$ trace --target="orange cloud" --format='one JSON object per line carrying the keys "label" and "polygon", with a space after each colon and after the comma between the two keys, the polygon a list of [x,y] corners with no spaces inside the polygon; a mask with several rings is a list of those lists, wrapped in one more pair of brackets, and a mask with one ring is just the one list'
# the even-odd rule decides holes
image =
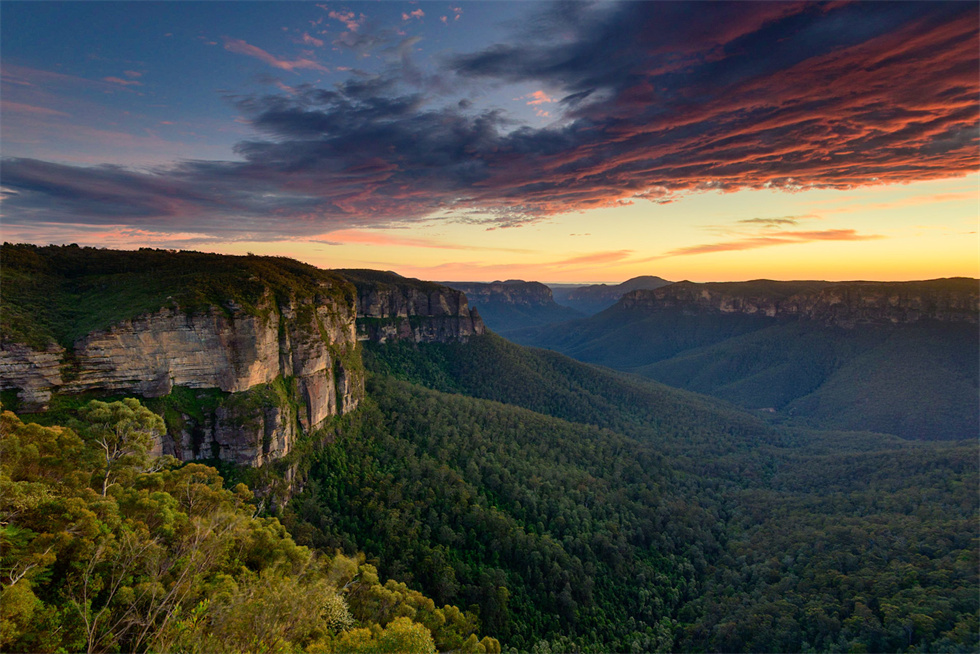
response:
{"label": "orange cloud", "polygon": [[860,211],[864,212],[874,210],[900,209],[912,206],[929,205],[946,202],[972,201],[976,202],[978,198],[977,193],[947,193],[926,195],[887,202],[868,204],[859,204],[824,210],[827,213],[850,213],[854,211]]}
{"label": "orange cloud", "polygon": [[340,245],[349,243],[369,245],[457,250],[472,250],[520,253],[530,253],[530,250],[511,248],[490,248],[481,246],[446,243],[427,239],[398,237],[387,233],[373,232],[351,229],[328,232],[306,240],[317,241],[335,245]]}
{"label": "orange cloud", "polygon": [[857,233],[855,229],[836,229],[832,230],[776,232],[760,236],[740,239],[732,241],[683,247],[669,251],[660,257],[654,257],[649,260],[655,260],[660,258],[730,251],[737,251],[782,245],[796,244],[817,241],[859,241],[880,239],[885,236],[873,234],[867,235]]}
{"label": "orange cloud", "polygon": [[632,255],[633,250],[620,250],[616,251],[608,251],[591,253],[551,263],[548,266],[557,267],[610,263],[623,260]]}

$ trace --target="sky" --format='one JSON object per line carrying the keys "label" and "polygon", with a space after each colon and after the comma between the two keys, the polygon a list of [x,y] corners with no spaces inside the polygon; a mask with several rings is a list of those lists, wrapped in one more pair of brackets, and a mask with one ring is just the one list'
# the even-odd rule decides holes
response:
{"label": "sky", "polygon": [[152,247],[291,256],[324,268],[376,268],[441,281],[618,282],[641,274],[697,281],[758,279],[903,280],[980,275],[980,4],[973,2],[292,2],[4,2],[0,8],[0,236],[4,241],[122,248]]}

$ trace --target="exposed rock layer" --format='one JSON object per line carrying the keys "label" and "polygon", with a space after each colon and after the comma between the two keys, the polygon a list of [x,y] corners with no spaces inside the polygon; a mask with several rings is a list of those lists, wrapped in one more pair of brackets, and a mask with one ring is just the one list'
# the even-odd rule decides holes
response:
{"label": "exposed rock layer", "polygon": [[[292,378],[301,409],[293,418],[305,430],[315,429],[328,418],[355,409],[364,392],[356,353],[354,309],[326,295],[303,301],[294,300],[278,308],[270,295],[263,300],[256,315],[245,313],[235,305],[189,314],[174,306],[90,333],[75,343],[70,351],[55,345],[42,352],[17,343],[4,343],[0,352],[0,371],[3,389],[17,389],[21,411],[45,410],[54,390],[62,393],[125,394],[153,398],[169,395],[175,386],[196,389],[215,389],[235,395],[282,378]],[[298,429],[286,419],[290,413],[277,406],[267,406],[257,415],[253,409],[244,414],[231,403],[217,407],[205,427],[205,446],[189,450],[183,435],[160,445],[160,450],[186,459],[216,457],[236,462],[258,464],[268,458],[278,458],[289,452]]]}
{"label": "exposed rock layer", "polygon": [[373,271],[345,270],[339,272],[354,283],[357,290],[357,339],[383,343],[395,340],[406,340],[418,343],[429,342],[466,341],[471,336],[485,333],[486,329],[477,311],[469,308],[467,298],[463,292],[438,284],[404,278],[396,274]]}
{"label": "exposed rock layer", "polygon": [[432,342],[462,340],[486,330],[477,312],[469,308],[464,294],[446,287],[371,271],[372,280],[355,275],[356,295],[345,280],[323,281],[313,295],[276,296],[270,290],[246,311],[233,300],[199,311],[186,311],[175,304],[89,333],[68,348],[52,344],[41,350],[5,338],[0,341],[0,389],[16,390],[20,412],[46,411],[53,394],[133,395],[158,399],[182,388],[175,416],[171,415],[168,438],[156,445],[156,450],[185,460],[215,458],[245,465],[259,465],[288,455],[298,434],[322,426],[329,418],[354,410],[363,396],[363,371],[356,340]]}
{"label": "exposed rock layer", "polygon": [[554,302],[552,291],[549,287],[539,282],[527,282],[519,280],[510,280],[502,282],[498,281],[489,283],[465,282],[450,282],[446,285],[463,292],[471,303],[477,305],[491,302],[525,307],[544,306],[551,306]]}
{"label": "exposed rock layer", "polygon": [[687,311],[754,314],[772,317],[807,319],[848,328],[862,323],[882,323],[903,324],[926,320],[977,323],[980,304],[980,286],[975,279],[955,278],[918,282],[779,282],[761,281],[741,283],[715,283],[701,284],[681,282],[653,290],[636,290],[625,295],[617,305],[622,310],[676,308]]}

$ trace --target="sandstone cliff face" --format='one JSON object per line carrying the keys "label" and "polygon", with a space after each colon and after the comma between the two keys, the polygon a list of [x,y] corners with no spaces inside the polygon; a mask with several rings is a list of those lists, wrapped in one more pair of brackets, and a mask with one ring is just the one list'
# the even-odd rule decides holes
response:
{"label": "sandstone cliff face", "polygon": [[61,363],[64,352],[63,348],[53,345],[42,351],[38,351],[19,343],[0,342],[0,390],[17,389],[20,401],[27,411],[43,410],[51,398],[51,391],[62,384],[62,367]]}
{"label": "sandstone cliff face", "polygon": [[[14,342],[0,345],[0,383],[3,389],[17,389],[22,411],[44,411],[54,390],[62,393],[131,394],[150,399],[167,395],[175,388],[216,389],[231,395],[199,424],[192,425],[198,437],[185,433],[171,435],[172,442],[160,443],[159,450],[183,459],[216,457],[232,462],[255,465],[286,455],[295,440],[298,424],[305,430],[315,429],[328,418],[355,409],[364,392],[356,349],[354,308],[325,293],[312,299],[293,300],[279,308],[270,296],[264,298],[256,315],[246,313],[233,304],[190,315],[173,306],[90,334],[77,341],[69,352],[55,345],[42,352]],[[292,378],[300,411],[289,411],[286,403],[245,407],[235,397],[281,378]]]}
{"label": "sandstone cliff face", "polygon": [[140,396],[166,419],[168,433],[155,450],[187,460],[217,458],[243,465],[259,465],[288,456],[299,435],[317,430],[319,438],[335,427],[330,418],[355,410],[364,393],[364,371],[357,340],[407,339],[417,342],[464,340],[485,330],[480,316],[469,308],[464,294],[439,285],[374,271],[351,271],[351,278],[281,257],[233,256],[170,250],[118,251],[88,248],[4,244],[0,294],[6,310],[0,313],[0,388],[15,411],[32,413],[46,410],[59,396]]}
{"label": "sandstone cliff face", "polygon": [[372,271],[339,271],[353,282],[357,290],[357,339],[382,343],[398,340],[406,340],[418,343],[460,341],[465,342],[471,336],[485,333],[486,329],[477,311],[469,308],[466,295],[462,292],[437,284],[404,278],[392,273],[379,273]]}
{"label": "sandstone cliff face", "polygon": [[[443,286],[366,270],[356,280],[356,298],[344,281],[321,282],[322,293],[277,301],[269,291],[247,312],[233,301],[192,313],[174,305],[86,334],[67,349],[53,344],[40,351],[18,342],[0,341],[0,389],[17,391],[19,410],[29,413],[46,410],[53,394],[134,395],[149,399],[180,395],[183,409],[171,411],[168,436],[154,447],[159,454],[171,454],[183,460],[214,458],[254,467],[287,456],[299,434],[321,427],[329,418],[355,410],[365,390],[357,340],[432,342],[462,341],[486,331],[483,322],[462,293]],[[343,284],[349,291],[338,293],[335,284]]]}
{"label": "sandstone cliff face", "polygon": [[469,301],[475,305],[479,305],[492,302],[517,306],[531,307],[552,305],[554,301],[552,290],[543,283],[512,280],[504,282],[478,283],[467,283],[453,282],[448,284],[451,288],[464,292]]}
{"label": "sandstone cliff face", "polygon": [[623,309],[661,309],[674,308],[686,311],[755,314],[771,317],[806,319],[848,328],[864,323],[903,324],[926,320],[977,323],[980,306],[980,282],[971,279],[957,278],[919,282],[855,282],[839,283],[817,282],[757,282],[721,284],[700,284],[681,282],[653,290],[636,290],[625,295],[618,305]]}

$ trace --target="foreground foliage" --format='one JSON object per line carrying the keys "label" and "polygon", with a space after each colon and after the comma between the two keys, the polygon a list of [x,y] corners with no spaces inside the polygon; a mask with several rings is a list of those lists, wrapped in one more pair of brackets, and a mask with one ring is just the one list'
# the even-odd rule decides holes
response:
{"label": "foreground foliage", "polygon": [[108,404],[96,401],[81,409],[71,427],[26,424],[9,411],[0,416],[0,585],[0,646],[5,651],[129,651],[241,652],[248,651],[375,652],[500,651],[494,639],[477,637],[479,619],[452,606],[437,607],[431,599],[392,580],[384,584],[363,556],[319,555],[295,543],[277,519],[255,517],[251,493],[243,484],[227,490],[216,469],[195,463],[173,468],[173,462],[148,457],[149,440],[163,430],[162,420],[132,399]]}

